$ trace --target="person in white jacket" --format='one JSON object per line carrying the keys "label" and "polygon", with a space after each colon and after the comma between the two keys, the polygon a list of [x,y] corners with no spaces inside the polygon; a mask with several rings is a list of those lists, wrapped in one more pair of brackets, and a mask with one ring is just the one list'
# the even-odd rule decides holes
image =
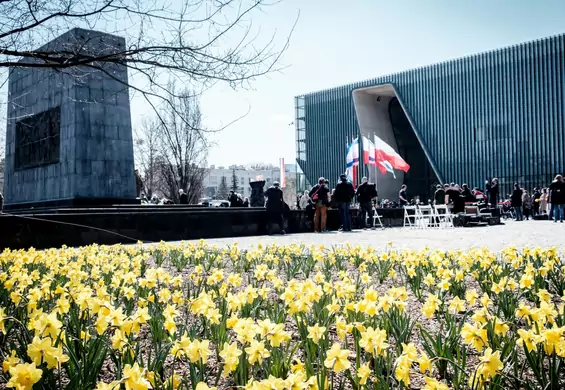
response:
{"label": "person in white jacket", "polygon": [[304,193],[301,197],[299,203],[300,208],[301,210],[305,210],[310,202],[309,193],[308,191],[304,191]]}

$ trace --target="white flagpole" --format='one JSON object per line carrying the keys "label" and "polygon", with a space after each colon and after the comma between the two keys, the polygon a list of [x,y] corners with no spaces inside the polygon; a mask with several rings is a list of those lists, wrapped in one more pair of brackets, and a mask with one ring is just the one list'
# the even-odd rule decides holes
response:
{"label": "white flagpole", "polygon": [[[376,156],[374,156],[375,162],[374,168],[375,188],[378,192],[378,183],[377,185],[378,179],[377,181],[378,175],[378,169],[377,165],[378,163],[376,159]],[[375,133],[373,133],[373,142],[375,146],[375,153],[376,151],[376,146],[375,137]]]}

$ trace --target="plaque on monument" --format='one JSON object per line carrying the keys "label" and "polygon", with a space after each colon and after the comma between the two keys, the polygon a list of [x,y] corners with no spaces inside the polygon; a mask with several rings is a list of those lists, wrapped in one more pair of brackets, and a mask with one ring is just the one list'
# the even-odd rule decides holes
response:
{"label": "plaque on monument", "polygon": [[[96,205],[130,203],[136,203],[133,146],[127,68],[122,65],[110,63],[100,65],[102,69],[84,68],[75,68],[59,70],[37,67],[10,67],[8,93],[9,98],[7,121],[4,190],[5,208],[9,209],[48,206]],[[125,38],[94,31],[76,28],[48,43],[46,47],[98,54],[125,47]],[[20,62],[34,61],[27,58]]]}
{"label": "plaque on monument", "polygon": [[15,170],[21,170],[59,162],[60,148],[60,106],[31,116],[21,120],[16,123],[15,145],[15,161],[14,166]]}

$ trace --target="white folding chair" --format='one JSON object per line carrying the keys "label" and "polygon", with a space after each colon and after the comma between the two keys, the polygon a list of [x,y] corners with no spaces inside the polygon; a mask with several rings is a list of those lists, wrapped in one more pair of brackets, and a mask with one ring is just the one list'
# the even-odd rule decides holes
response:
{"label": "white folding chair", "polygon": [[439,225],[435,213],[434,208],[430,205],[421,205],[418,207],[419,221],[419,227],[423,229],[427,228],[438,227]]}
{"label": "white folding chair", "polygon": [[412,228],[416,227],[416,222],[418,218],[418,211],[416,206],[404,206],[404,227],[408,227]]}
{"label": "white folding chair", "polygon": [[378,222],[382,230],[384,227],[381,218],[383,217],[379,215],[377,209],[373,207],[373,226],[376,227],[377,220]]}
{"label": "white folding chair", "polygon": [[447,205],[443,204],[444,205],[435,205],[434,207],[438,222],[438,227],[442,228],[447,227],[454,227],[453,222],[453,216],[450,211],[449,207]]}

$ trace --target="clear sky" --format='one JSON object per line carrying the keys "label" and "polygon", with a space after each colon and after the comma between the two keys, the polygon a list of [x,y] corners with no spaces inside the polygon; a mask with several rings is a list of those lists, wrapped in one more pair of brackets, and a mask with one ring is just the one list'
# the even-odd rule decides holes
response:
{"label": "clear sky", "polygon": [[284,0],[280,4],[261,15],[253,22],[276,28],[282,36],[288,32],[300,10],[300,17],[289,47],[281,62],[288,67],[284,71],[261,78],[253,84],[253,89],[235,92],[226,87],[216,87],[203,96],[202,107],[206,121],[211,124],[227,123],[250,111],[247,115],[214,137],[216,144],[210,152],[209,163],[219,165],[242,164],[257,162],[278,163],[278,157],[284,157],[289,164],[295,160],[295,141],[294,126],[289,126],[294,117],[294,96],[301,94],[480,52],[565,32],[565,0],[292,0]]}

